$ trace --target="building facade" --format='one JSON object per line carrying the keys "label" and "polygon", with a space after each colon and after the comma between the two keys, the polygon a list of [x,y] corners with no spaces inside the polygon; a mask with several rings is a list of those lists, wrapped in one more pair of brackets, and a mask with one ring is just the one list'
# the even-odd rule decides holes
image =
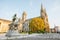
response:
{"label": "building facade", "polygon": [[0,33],[7,32],[7,31],[9,28],[9,26],[8,26],[11,22],[11,21],[3,19],[0,19]]}

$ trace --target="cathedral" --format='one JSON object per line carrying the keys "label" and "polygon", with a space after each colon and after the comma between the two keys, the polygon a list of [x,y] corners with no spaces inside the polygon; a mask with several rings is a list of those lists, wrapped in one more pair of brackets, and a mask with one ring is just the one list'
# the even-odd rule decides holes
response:
{"label": "cathedral", "polygon": [[[38,17],[43,19],[44,21],[45,27],[45,31],[48,32],[50,31],[48,19],[48,16],[46,12],[46,9],[41,5],[40,17],[39,15]],[[24,24],[23,25],[24,31],[28,31],[29,29],[28,25],[29,27],[29,21],[33,18],[29,19],[26,19],[26,14],[28,13],[24,12],[23,13],[24,17],[23,15],[22,17]],[[34,16],[34,18],[35,18],[35,17]],[[24,23],[24,21],[25,21],[25,22]]]}
{"label": "cathedral", "polygon": [[[22,17],[23,18],[19,19],[19,23],[18,30],[20,32],[25,31],[29,31],[29,21],[33,18],[27,19],[26,20],[27,15],[28,14],[24,11],[22,15]],[[43,19],[44,19],[45,27],[46,31],[49,32],[49,27],[48,16],[46,12],[46,10],[41,4],[41,8],[40,15],[39,17]],[[4,19],[0,19],[0,33],[3,33],[8,31],[9,27],[8,25],[13,21],[6,20]]]}

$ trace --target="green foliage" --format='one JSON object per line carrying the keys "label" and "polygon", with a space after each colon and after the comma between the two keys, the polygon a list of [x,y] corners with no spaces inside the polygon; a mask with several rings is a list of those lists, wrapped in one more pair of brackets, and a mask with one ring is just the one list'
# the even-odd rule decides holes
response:
{"label": "green foliage", "polygon": [[29,30],[28,34],[32,34],[34,32],[30,31]]}

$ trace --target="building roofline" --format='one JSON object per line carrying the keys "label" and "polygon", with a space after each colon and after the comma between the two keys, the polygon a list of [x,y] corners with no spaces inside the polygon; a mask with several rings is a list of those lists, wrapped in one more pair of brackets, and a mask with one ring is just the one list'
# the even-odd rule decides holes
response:
{"label": "building roofline", "polygon": [[7,21],[7,22],[11,22],[11,20],[1,19],[0,17],[0,20]]}

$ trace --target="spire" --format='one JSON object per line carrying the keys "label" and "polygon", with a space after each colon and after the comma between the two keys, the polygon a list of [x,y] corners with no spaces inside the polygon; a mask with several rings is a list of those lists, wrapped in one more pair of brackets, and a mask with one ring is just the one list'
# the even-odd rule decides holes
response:
{"label": "spire", "polygon": [[43,5],[41,3],[41,9],[40,14],[41,12],[41,17],[43,17],[43,13],[44,9],[43,11]]}
{"label": "spire", "polygon": [[41,12],[44,12],[45,10],[45,9],[41,3]]}
{"label": "spire", "polygon": [[46,10],[41,3],[41,17],[45,15],[46,16],[47,16],[46,11]]}
{"label": "spire", "polygon": [[48,17],[46,11],[46,10],[41,3],[41,17],[44,21],[44,22],[46,29],[46,30],[44,31],[49,32],[49,28]]}
{"label": "spire", "polygon": [[41,11],[43,11],[43,5],[41,3]]}

